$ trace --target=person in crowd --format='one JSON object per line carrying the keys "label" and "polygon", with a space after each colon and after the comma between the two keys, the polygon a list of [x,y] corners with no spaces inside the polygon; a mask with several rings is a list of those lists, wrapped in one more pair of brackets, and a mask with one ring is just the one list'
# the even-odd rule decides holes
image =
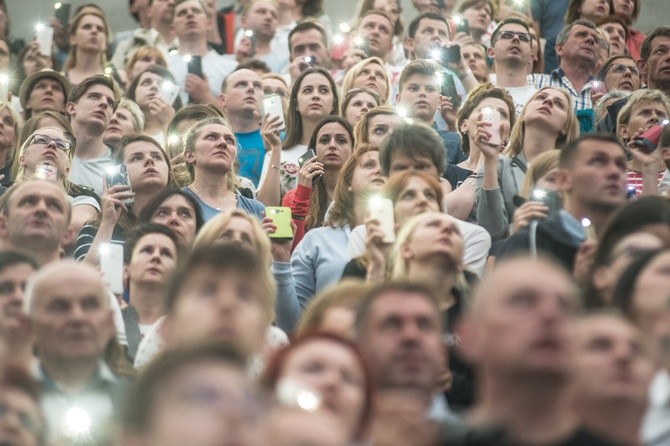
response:
{"label": "person in crowd", "polygon": [[4,102],[0,102],[0,161],[1,168],[0,173],[4,177],[0,179],[0,183],[3,187],[12,183],[12,175],[11,168],[16,155],[17,144],[20,132],[23,125],[23,121],[19,113],[17,113],[9,103]]}
{"label": "person in crowd", "polygon": [[145,369],[129,393],[129,397],[121,416],[120,445],[127,446],[142,444],[160,444],[166,446],[189,444],[200,446],[215,444],[226,438],[241,444],[262,444],[263,440],[258,438],[259,425],[266,410],[266,399],[261,397],[249,378],[246,370],[248,357],[237,348],[233,348],[229,343],[217,342],[171,349],[169,353],[162,354]]}
{"label": "person in crowd", "polygon": [[143,208],[139,215],[139,220],[141,224],[150,223],[163,225],[171,229],[176,238],[179,251],[188,252],[191,248],[196,236],[204,224],[198,203],[191,195],[181,190],[168,187],[160,193],[150,202]]}
{"label": "person in crowd", "polygon": [[391,86],[389,76],[385,68],[383,60],[377,57],[368,57],[355,64],[348,70],[343,79],[341,91],[346,96],[349,91],[358,88],[365,88],[373,91],[377,93],[380,99],[380,105],[388,103],[391,90]]}
{"label": "person in crowd", "polygon": [[354,139],[358,145],[369,144],[375,147],[379,148],[384,140],[402,120],[398,113],[397,108],[387,105],[382,105],[369,110],[354,127]]}
{"label": "person in crowd", "polygon": [[633,92],[637,91],[641,85],[641,76],[635,62],[630,56],[624,55],[614,55],[607,60],[596,75],[596,80],[604,83],[605,88],[608,92],[614,90]]}
{"label": "person in crowd", "polygon": [[353,23],[357,23],[369,10],[381,10],[386,12],[390,16],[394,23],[393,32],[393,50],[388,63],[395,66],[404,64],[406,60],[404,52],[403,44],[404,24],[401,16],[402,10],[398,0],[358,0],[356,8]]}
{"label": "person in crowd", "polygon": [[329,71],[333,65],[329,51],[329,41],[327,32],[321,23],[313,21],[305,21],[297,24],[290,32],[288,36],[289,60],[289,69],[290,79],[286,79],[290,85],[294,84],[300,74],[305,70],[313,66],[321,67]]}
{"label": "person in crowd", "polygon": [[174,271],[178,260],[178,241],[174,232],[165,226],[150,223],[139,226],[129,234],[124,247],[124,272],[129,298],[129,305],[122,310],[128,343],[127,357],[132,361],[136,355],[138,346],[142,337],[154,323],[164,316],[164,288],[171,275]]}
{"label": "person in crowd", "polygon": [[261,219],[264,211],[264,205],[259,201],[245,197],[239,193],[236,175],[234,169],[234,163],[237,152],[237,142],[235,136],[226,121],[218,117],[212,117],[200,121],[189,129],[184,138],[184,157],[193,181],[187,186],[181,189],[193,196],[197,201],[205,221],[222,212],[228,212],[236,208],[240,208]]}
{"label": "person in crowd", "polygon": [[145,115],[137,103],[127,98],[122,98],[117,105],[111,118],[108,126],[103,134],[103,143],[115,151],[119,148],[122,140],[125,135],[133,133],[142,133],[145,127]]}
{"label": "person in crowd", "polygon": [[345,432],[346,442],[354,442],[363,441],[366,437],[371,419],[374,394],[371,374],[357,345],[352,341],[333,334],[321,333],[314,333],[301,336],[277,352],[268,362],[262,380],[269,388],[280,395],[283,387],[292,385],[304,387],[308,392],[312,392],[321,399],[321,410],[337,420]]}
{"label": "person in crowd", "polygon": [[72,90],[66,106],[77,145],[72,160],[72,167],[69,174],[70,181],[93,189],[98,195],[102,195],[102,180],[105,169],[110,163],[112,156],[112,151],[102,140],[104,132],[109,124],[118,96],[112,79],[102,75],[97,75],[85,79]]}
{"label": "person in crowd", "polygon": [[89,77],[99,75],[109,75],[113,74],[113,68],[108,65],[106,54],[107,47],[110,35],[109,28],[105,17],[97,11],[89,9],[81,12],[71,19],[69,32],[70,36],[70,47],[67,59],[63,68],[63,74],[74,87]]}
{"label": "person in crowd", "polygon": [[[477,179],[477,205],[476,213],[478,223],[487,229],[495,241],[503,239],[507,236],[512,217],[516,206],[512,200],[523,183],[528,164],[532,163],[537,155],[558,148],[575,139],[579,133],[579,128],[569,93],[565,90],[552,87],[543,87],[536,92],[522,110],[511,131],[509,143],[501,157],[500,149],[487,144],[479,144],[484,156],[484,169]],[[481,141],[488,141],[492,135],[490,125],[483,124],[478,131],[481,135]]]}
{"label": "person in crowd", "polygon": [[626,50],[636,61],[640,56],[641,45],[647,35],[634,28],[632,26],[639,16],[641,8],[641,2],[638,0],[612,0],[613,5],[612,12],[614,14],[623,20],[627,26]]}
{"label": "person in crowd", "polygon": [[[30,75],[46,68],[50,69],[54,69],[56,66],[55,54],[48,56],[41,54],[39,44],[35,41],[23,48],[19,54],[16,65],[17,69],[17,78],[20,84]],[[15,84],[15,89],[20,86]]]}
{"label": "person in crowd", "polygon": [[356,125],[367,112],[377,106],[381,105],[381,98],[377,92],[368,88],[354,88],[347,91],[342,101],[340,113],[340,116],[347,120],[352,127]]}
{"label": "person in crowd", "polygon": [[100,244],[112,242],[123,243],[127,234],[137,223],[137,217],[145,206],[164,189],[173,184],[168,156],[159,144],[150,136],[139,134],[132,134],[124,137],[120,149],[114,153],[111,164],[113,169],[124,169],[127,173],[128,184],[117,184],[106,186],[105,193],[101,196],[102,208],[100,218],[89,222],[82,229],[77,238],[74,257],[79,260],[84,260],[95,265],[99,264]]}
{"label": "person in crowd", "polygon": [[327,71],[321,68],[311,68],[302,72],[293,84],[289,101],[288,113],[285,119],[286,124],[285,137],[282,144],[283,149],[279,152],[273,151],[266,154],[260,181],[261,187],[269,188],[281,191],[281,195],[296,187],[299,167],[298,159],[308,148],[308,144],[318,123],[325,117],[332,114],[336,114],[339,109],[339,102],[335,83]]}
{"label": "person in crowd", "polygon": [[610,45],[610,56],[622,56],[627,55],[626,43],[628,31],[625,22],[615,15],[610,15],[594,22],[598,25],[598,28],[606,33],[608,37],[608,42]]}
{"label": "person in crowd", "polygon": [[456,164],[466,158],[460,147],[460,139],[457,133],[453,131],[439,129],[435,122],[435,115],[440,105],[441,100],[439,70],[437,63],[427,60],[415,60],[406,65],[400,77],[398,93],[396,99],[399,108],[403,109],[408,117],[435,129],[443,140],[447,163]]}
{"label": "person in crowd", "polygon": [[46,421],[40,405],[41,394],[39,385],[29,374],[25,369],[19,367],[11,366],[3,370],[3,377],[0,383],[2,390],[0,394],[0,406],[5,410],[0,421],[0,441],[7,444],[20,445],[45,445],[46,428]]}
{"label": "person in crowd", "polygon": [[128,85],[140,74],[148,68],[152,66],[160,66],[167,69],[167,62],[165,54],[158,48],[151,46],[142,46],[134,51],[129,57],[124,69],[126,84]]}
{"label": "person in crowd", "polygon": [[468,23],[469,32],[467,35],[463,34],[462,36],[456,35],[455,39],[463,42],[472,41],[479,43],[487,44],[491,25],[494,18],[497,17],[498,7],[498,3],[494,0],[464,0],[457,5],[456,13],[460,14],[461,19]]}
{"label": "person in crowd", "polygon": [[670,98],[658,90],[643,89],[630,95],[626,103],[619,112],[617,122],[617,134],[626,145],[627,151],[630,155],[627,172],[627,180],[628,186],[637,195],[650,195],[657,194],[659,190],[659,184],[663,177],[666,167],[659,149],[646,153],[635,145],[632,140],[651,127],[659,124],[670,116]]}
{"label": "person in crowd", "polygon": [[[98,271],[92,266],[63,259],[43,267],[31,278],[27,287],[25,308],[31,321],[35,338],[35,350],[39,362],[33,372],[44,388],[41,404],[47,420],[49,441],[90,444],[100,444],[108,433],[105,428],[114,413],[120,409],[117,405],[127,378],[117,372],[123,369],[123,364],[119,364],[112,369],[104,360],[109,343],[115,342],[113,313],[104,283]],[[72,426],[72,416],[83,417],[86,421],[86,429],[82,433],[80,425]],[[77,329],[77,335],[70,334]]]}
{"label": "person in crowd", "polygon": [[514,99],[515,113],[519,115],[523,107],[528,101],[536,90],[535,86],[528,83],[528,66],[534,50],[534,42],[530,33],[530,25],[523,18],[512,16],[500,22],[491,36],[491,46],[488,50],[488,55],[494,61],[495,82],[496,86],[506,89]]}
{"label": "person in crowd", "polygon": [[300,242],[307,231],[323,226],[326,217],[326,213],[333,200],[340,172],[352,153],[354,145],[353,130],[346,120],[338,116],[327,116],[316,127],[309,143],[309,147],[314,148],[316,156],[305,161],[298,172],[298,186],[286,194],[281,202],[283,206],[290,207],[293,219],[297,229],[294,235],[294,247]]}
{"label": "person in crowd", "polygon": [[476,80],[480,83],[489,82],[490,71],[488,63],[487,48],[483,44],[475,43],[465,44],[461,49],[463,58],[465,63],[471,71]]}
{"label": "person in crowd", "polygon": [[507,240],[498,256],[500,258],[530,251],[533,257],[539,252],[551,254],[569,270],[573,270],[577,251],[589,234],[602,234],[608,221],[626,200],[625,153],[621,144],[613,135],[601,134],[583,135],[562,148],[559,160],[559,182],[563,197],[564,210],[552,214],[535,225],[530,226],[514,234]]}
{"label": "person in crowd", "polygon": [[348,52],[343,62],[344,71],[347,71],[358,62],[372,56],[380,58],[384,63],[388,63],[391,58],[393,50],[393,42],[394,22],[390,15],[385,11],[373,9],[364,14],[359,20],[354,33],[362,43],[358,45],[354,43]]}
{"label": "person in crowd", "polygon": [[281,99],[283,113],[286,117],[288,106],[288,100],[290,92],[287,82],[281,75],[274,73],[268,73],[261,76],[263,88],[263,93],[265,96],[278,95]]}
{"label": "person in crowd", "polygon": [[[173,75],[182,89],[181,98],[185,105],[190,97],[190,103],[207,103],[218,106],[218,98],[223,80],[235,67],[237,63],[233,60],[220,55],[213,50],[209,50],[207,44],[207,26],[210,20],[209,9],[203,0],[176,0],[175,5],[173,26],[179,42],[178,50],[169,54],[167,58],[169,70]],[[194,73],[197,69],[198,64],[201,68],[201,73]]]}
{"label": "person in crowd", "polygon": [[264,61],[273,72],[281,72],[288,61],[286,58],[286,51],[275,51],[272,44],[278,27],[278,5],[274,2],[266,0],[254,0],[248,7],[244,9],[240,22],[241,26],[246,31],[252,31],[254,39],[253,53],[248,56]]}
{"label": "person in crowd", "polygon": [[19,96],[26,120],[38,113],[48,110],[63,114],[65,113],[66,105],[71,89],[71,85],[68,79],[56,71],[47,68],[31,74],[23,81],[19,90]]}
{"label": "person in crowd", "polygon": [[641,426],[648,404],[648,392],[656,367],[655,355],[649,340],[644,338],[643,332],[631,322],[619,315],[603,312],[584,316],[579,320],[575,331],[576,343],[576,352],[575,359],[576,369],[572,384],[574,388],[574,408],[584,427],[609,441],[619,444],[641,444]]}
{"label": "person in crowd", "polygon": [[644,40],[640,49],[640,58],[636,61],[642,77],[646,81],[647,89],[656,89],[661,91],[668,97],[670,97],[670,74],[665,68],[670,45],[670,26],[660,26],[652,31]]}
{"label": "person in crowd", "polygon": [[127,98],[137,103],[144,115],[145,119],[144,127],[142,132],[154,138],[159,144],[164,145],[167,126],[172,119],[176,111],[181,108],[181,100],[178,96],[172,103],[168,103],[163,97],[163,92],[165,88],[165,83],[175,84],[175,79],[167,69],[159,66],[153,66],[148,68],[133,80],[128,87],[126,93]]}
{"label": "person in crowd", "polygon": [[613,7],[612,0],[571,0],[568,9],[565,19],[565,23],[568,24],[580,19],[587,19],[594,23],[613,12]]}

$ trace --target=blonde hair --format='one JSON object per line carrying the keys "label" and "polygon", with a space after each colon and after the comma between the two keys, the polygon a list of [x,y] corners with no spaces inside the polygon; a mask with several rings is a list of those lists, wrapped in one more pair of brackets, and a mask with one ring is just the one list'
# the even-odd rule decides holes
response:
{"label": "blonde hair", "polygon": [[383,103],[387,103],[391,92],[391,86],[389,78],[385,68],[384,62],[378,57],[370,57],[360,61],[353,66],[346,74],[343,79],[341,87],[342,95],[346,95],[348,91],[352,88],[355,80],[365,67],[370,64],[376,64],[380,66],[385,75],[386,81],[386,94],[383,96],[381,92],[377,92],[380,96]]}
{"label": "blonde hair", "polygon": [[354,140],[357,145],[369,144],[369,123],[373,117],[381,115],[393,115],[398,116],[397,110],[395,107],[388,105],[381,105],[376,107],[375,107],[367,112],[354,127]]}
{"label": "blonde hair", "polygon": [[525,198],[529,198],[532,191],[538,181],[552,170],[559,167],[559,161],[560,151],[556,150],[552,150],[538,155],[528,167],[528,170],[525,176],[524,182],[519,192],[519,195]]}
{"label": "blonde hair", "polygon": [[[17,184],[27,180],[26,175],[25,166],[20,164],[20,159],[27,147],[32,144],[34,135],[45,129],[51,129],[59,131],[63,136],[64,139],[71,141],[67,131],[61,128],[50,126],[36,128],[26,139],[21,146],[17,154],[14,172],[15,172],[14,183]],[[69,192],[69,185],[66,181],[68,172],[70,168],[74,151],[74,144],[71,144],[71,147],[68,153],[65,172],[57,172],[57,179],[59,184],[63,187],[66,192]]]}
{"label": "blonde hair", "polygon": [[620,140],[623,140],[620,136],[620,126],[628,124],[631,118],[634,106],[643,101],[647,101],[660,103],[664,108],[668,117],[670,117],[670,100],[659,90],[642,89],[635,92],[630,95],[626,103],[619,112],[617,119],[617,126],[616,133]]}
{"label": "blonde hair", "polygon": [[6,161],[6,165],[12,165],[16,151],[17,145],[24,121],[20,113],[17,112],[12,106],[10,102],[0,101],[0,111],[8,111],[14,122],[15,141],[13,145],[9,150],[7,154]]}
{"label": "blonde hair", "polygon": [[[203,128],[208,125],[213,124],[221,125],[231,130],[230,124],[223,118],[217,116],[213,116],[200,121],[189,128],[186,133],[183,139],[183,144],[181,153],[194,151],[196,142],[200,135]],[[230,170],[227,174],[227,189],[231,191],[237,191],[237,187],[238,181],[234,166],[231,166]],[[195,174],[193,164],[187,164],[187,166],[191,179],[195,180]]]}

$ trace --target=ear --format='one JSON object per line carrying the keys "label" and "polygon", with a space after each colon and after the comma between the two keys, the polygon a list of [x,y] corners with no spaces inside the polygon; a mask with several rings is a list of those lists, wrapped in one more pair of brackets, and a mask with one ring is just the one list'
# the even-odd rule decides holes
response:
{"label": "ear", "polygon": [[619,127],[618,131],[619,135],[623,140],[628,141],[630,140],[630,135],[628,131],[628,126],[625,124],[621,124]]}
{"label": "ear", "polygon": [[221,94],[219,96],[219,100],[220,104],[219,105],[222,111],[223,110],[225,113],[225,106],[226,102],[225,99],[225,95],[222,91]]}
{"label": "ear", "polygon": [[401,104],[400,103],[401,94],[399,91],[396,95],[395,100],[396,106]]}
{"label": "ear", "polygon": [[556,54],[558,57],[562,57],[564,53],[563,48],[563,44],[556,43],[555,46],[555,50]]}
{"label": "ear", "polygon": [[646,61],[644,61],[640,59],[639,58],[636,62],[637,67],[640,72],[641,78],[645,81],[646,81],[647,71],[647,66]]}
{"label": "ear", "polygon": [[467,128],[469,124],[469,120],[467,119],[463,119],[459,128],[459,132],[468,134],[467,133],[468,128]]}
{"label": "ear", "polygon": [[25,155],[21,154],[18,161],[20,167],[24,167],[25,169]]}
{"label": "ear", "polygon": [[74,117],[75,113],[75,109],[76,107],[74,103],[72,102],[67,102],[66,107],[67,114],[71,116],[72,117]]}
{"label": "ear", "polygon": [[662,159],[665,163],[667,168],[670,168],[670,157],[670,147],[661,147],[659,151],[659,153]]}
{"label": "ear", "polygon": [[414,52],[414,39],[410,38],[411,37],[406,37],[403,41],[403,46],[405,51],[408,56],[411,56]]}
{"label": "ear", "polygon": [[486,52],[488,57],[493,60],[495,59],[494,54],[495,56],[495,52],[493,48],[492,47],[488,47]]}
{"label": "ear", "polygon": [[559,169],[557,173],[557,180],[559,187],[560,191],[569,191],[571,187],[571,177],[567,169]]}
{"label": "ear", "polygon": [[69,226],[63,235],[60,243],[61,247],[68,246],[72,245],[74,243],[75,239],[74,231]]}
{"label": "ear", "polygon": [[402,258],[406,260],[411,260],[414,256],[409,243],[406,242],[401,245],[400,252]]}
{"label": "ear", "polygon": [[5,215],[0,215],[0,239],[6,240],[8,237],[8,232]]}
{"label": "ear", "polygon": [[129,278],[130,278],[128,270],[128,265],[124,265],[123,268],[123,282],[124,288],[128,288],[129,284]]}
{"label": "ear", "polygon": [[189,164],[195,164],[195,158],[193,153],[194,152],[185,150],[183,153],[184,153],[184,158],[186,163]]}

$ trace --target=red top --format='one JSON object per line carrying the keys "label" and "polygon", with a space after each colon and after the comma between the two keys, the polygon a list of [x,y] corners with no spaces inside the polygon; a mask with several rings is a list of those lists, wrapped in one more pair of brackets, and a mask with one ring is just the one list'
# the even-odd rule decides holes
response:
{"label": "red top", "polygon": [[642,43],[647,35],[639,31],[629,27],[628,30],[628,39],[627,37],[626,46],[629,54],[636,62],[640,57],[640,51]]}
{"label": "red top", "polygon": [[298,184],[296,188],[288,191],[284,196],[282,200],[282,206],[291,208],[294,223],[296,226],[296,230],[294,236],[292,250],[294,249],[304,236],[305,232],[305,218],[308,214],[312,189],[308,187]]}

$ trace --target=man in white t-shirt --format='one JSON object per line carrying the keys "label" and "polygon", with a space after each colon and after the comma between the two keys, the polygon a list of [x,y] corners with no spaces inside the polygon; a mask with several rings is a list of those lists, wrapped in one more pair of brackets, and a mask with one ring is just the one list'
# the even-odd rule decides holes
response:
{"label": "man in white t-shirt", "polygon": [[532,63],[532,42],[528,22],[518,17],[509,17],[501,22],[491,36],[491,46],[488,50],[488,55],[495,61],[495,78],[494,83],[498,86],[507,90],[514,100],[517,116],[523,107],[537,89],[527,81],[528,66]]}

